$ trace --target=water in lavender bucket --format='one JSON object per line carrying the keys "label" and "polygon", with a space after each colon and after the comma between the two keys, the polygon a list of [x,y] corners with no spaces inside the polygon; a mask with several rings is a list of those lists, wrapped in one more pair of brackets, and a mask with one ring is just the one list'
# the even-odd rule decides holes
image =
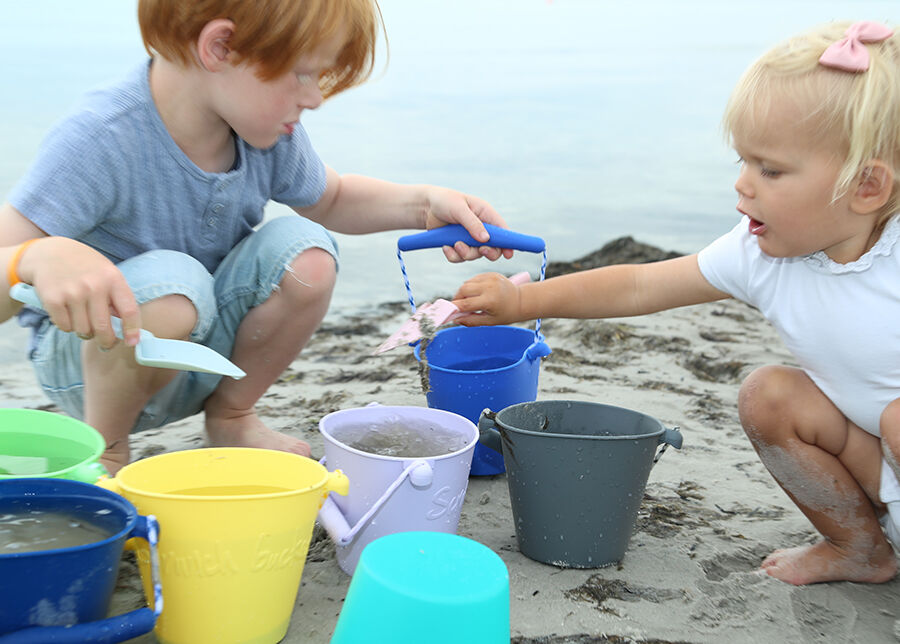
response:
{"label": "water in lavender bucket", "polygon": [[443,456],[463,449],[469,441],[465,435],[427,422],[403,420],[396,418],[388,418],[378,422],[344,424],[328,432],[334,439],[347,446],[360,451],[383,456],[411,458]]}

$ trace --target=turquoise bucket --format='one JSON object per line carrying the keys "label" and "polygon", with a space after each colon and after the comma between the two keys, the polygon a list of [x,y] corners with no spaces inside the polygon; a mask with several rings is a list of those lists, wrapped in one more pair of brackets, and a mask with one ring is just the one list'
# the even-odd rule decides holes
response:
{"label": "turquoise bucket", "polygon": [[486,546],[467,538],[444,532],[398,532],[380,538],[365,546],[353,576],[330,644],[357,644],[363,642],[389,642],[443,644],[508,644],[510,640],[510,603],[508,570],[500,557]]}

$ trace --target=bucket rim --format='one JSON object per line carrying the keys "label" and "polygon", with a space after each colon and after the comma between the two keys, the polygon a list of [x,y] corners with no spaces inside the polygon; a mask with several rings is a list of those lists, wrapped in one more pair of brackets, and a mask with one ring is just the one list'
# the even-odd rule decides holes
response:
{"label": "bucket rim", "polygon": [[[53,422],[59,423],[80,428],[80,435],[73,437],[66,437],[65,440],[78,443],[91,450],[90,456],[69,466],[51,471],[34,474],[0,474],[0,480],[5,480],[13,478],[31,479],[42,478],[65,478],[65,475],[79,469],[86,463],[96,462],[106,449],[105,441],[98,431],[83,421],[66,415],[39,409],[13,408],[1,407],[0,412],[0,420],[3,416],[18,414],[42,418],[53,418]],[[14,430],[0,426],[0,437],[4,434],[26,434],[37,437],[41,436],[51,439],[62,438],[41,430],[18,429]]]}
{"label": "bucket rim", "polygon": [[[489,369],[467,370],[453,369],[427,362],[428,369],[451,374],[486,374],[509,370],[519,366],[527,357],[528,348],[543,341],[533,329],[508,325],[493,325],[495,326],[471,327],[454,326],[438,330],[434,337],[444,333],[451,335],[460,333],[472,329],[476,329],[480,332],[492,332],[497,330],[521,332],[527,334],[533,338],[532,342],[523,348],[522,355],[514,362],[498,367]],[[421,363],[421,350],[422,344],[420,340],[415,345],[413,353],[416,360]]]}
{"label": "bucket rim", "polygon": [[[648,414],[624,407],[602,403],[578,400],[547,400],[545,401],[528,401],[511,405],[497,412],[494,417],[494,422],[504,430],[531,436],[561,438],[565,439],[614,441],[627,440],[639,440],[651,438],[658,438],[666,432],[666,426],[657,418]],[[597,435],[569,434],[532,430],[514,427],[502,421],[499,417],[506,411],[517,407],[541,405],[543,403],[560,403],[581,406],[599,407],[630,412],[644,417],[658,424],[658,430],[638,434],[616,435],[605,436]]]}
{"label": "bucket rim", "polygon": [[[112,479],[117,487],[125,492],[146,498],[163,499],[170,501],[227,501],[231,502],[252,501],[275,498],[284,498],[311,492],[324,487],[328,480],[329,472],[325,467],[313,459],[278,450],[262,450],[258,448],[236,447],[221,447],[217,448],[202,448],[162,453],[136,461],[122,468]],[[231,454],[242,453],[255,453],[260,451],[269,452],[291,458],[316,470],[320,470],[321,476],[317,482],[303,488],[297,488],[276,492],[265,492],[235,495],[189,494],[176,494],[143,489],[127,481],[128,474],[125,470],[139,465],[131,471],[139,470],[151,461],[189,452],[218,452]],[[281,456],[272,456],[272,458],[284,458]]]}
{"label": "bucket rim", "polygon": [[[119,530],[103,539],[80,545],[17,553],[0,553],[0,563],[9,560],[18,560],[43,556],[76,553],[108,546],[122,539],[135,528],[139,515],[135,506],[127,499],[107,489],[91,484],[65,479],[25,477],[0,479],[0,488],[17,483],[37,484],[42,487],[51,487],[57,485],[76,488],[71,492],[47,494],[42,498],[54,497],[68,500],[75,499],[100,499],[117,506],[125,515],[125,525]],[[36,490],[34,499],[39,494],[43,494],[44,490]],[[20,498],[27,498],[23,493]]]}
{"label": "bucket rim", "polygon": [[[350,408],[331,412],[320,419],[319,424],[319,430],[324,439],[334,445],[354,454],[373,459],[399,463],[417,460],[437,461],[457,457],[475,448],[478,441],[479,434],[477,426],[468,419],[454,412],[434,408],[409,405],[386,405],[374,404],[366,406]],[[356,412],[373,409],[384,410],[414,410],[440,416],[451,417],[457,422],[470,425],[473,430],[471,440],[464,447],[449,453],[435,456],[393,456],[377,454],[360,450],[345,444],[334,437],[324,428],[327,419],[349,412]]]}

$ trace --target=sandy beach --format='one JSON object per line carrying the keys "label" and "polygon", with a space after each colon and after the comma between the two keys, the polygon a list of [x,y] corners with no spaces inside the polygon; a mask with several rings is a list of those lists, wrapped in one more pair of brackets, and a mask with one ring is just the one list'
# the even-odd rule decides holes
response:
{"label": "sandy beach", "polygon": [[[537,399],[602,402],[643,412],[681,430],[685,441],[680,451],[669,449],[652,470],[629,549],[620,565],[597,569],[564,569],[532,561],[518,551],[505,475],[470,478],[458,533],[487,545],[503,559],[510,573],[512,641],[518,644],[609,642],[683,643],[744,642],[793,643],[900,642],[900,578],[881,585],[831,583],[796,588],[758,573],[760,560],[773,549],[817,540],[816,532],[769,476],[747,441],[738,421],[736,402],[740,382],[752,369],[768,363],[793,363],[773,329],[754,309],[733,300],[636,318],[597,321],[547,320],[543,329],[553,352],[542,364]],[[356,312],[331,312],[304,352],[262,400],[258,409],[270,425],[310,442],[316,459],[324,452],[317,422],[327,413],[377,402],[388,405],[425,405],[415,358],[406,346],[376,357],[370,353],[408,317],[408,307],[399,300]],[[327,643],[334,629],[350,579],[336,564],[333,545],[317,526],[285,643]],[[203,446],[201,418],[197,417],[132,437],[132,458]],[[7,362],[1,377],[5,406],[52,409],[41,396],[28,366],[23,358]],[[137,607],[142,601],[136,569],[126,554],[111,611],[115,613]],[[151,644],[157,640],[150,635],[131,641]],[[607,261],[598,256],[578,269]]]}

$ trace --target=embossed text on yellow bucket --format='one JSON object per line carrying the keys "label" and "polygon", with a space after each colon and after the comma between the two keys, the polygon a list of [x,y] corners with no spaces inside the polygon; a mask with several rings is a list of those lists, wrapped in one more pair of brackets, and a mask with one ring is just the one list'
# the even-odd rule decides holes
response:
{"label": "embossed text on yellow bucket", "polygon": [[[330,472],[313,460],[284,452],[245,448],[211,448],[168,453],[138,461],[123,468],[115,478],[101,483],[126,497],[143,513],[156,515],[160,525],[159,555],[161,576],[166,590],[165,607],[154,632],[163,644],[266,644],[280,641],[285,636],[294,607],[316,515],[328,492],[347,494],[348,480],[340,471]],[[138,543],[136,549],[145,591],[149,580],[149,552]]]}

